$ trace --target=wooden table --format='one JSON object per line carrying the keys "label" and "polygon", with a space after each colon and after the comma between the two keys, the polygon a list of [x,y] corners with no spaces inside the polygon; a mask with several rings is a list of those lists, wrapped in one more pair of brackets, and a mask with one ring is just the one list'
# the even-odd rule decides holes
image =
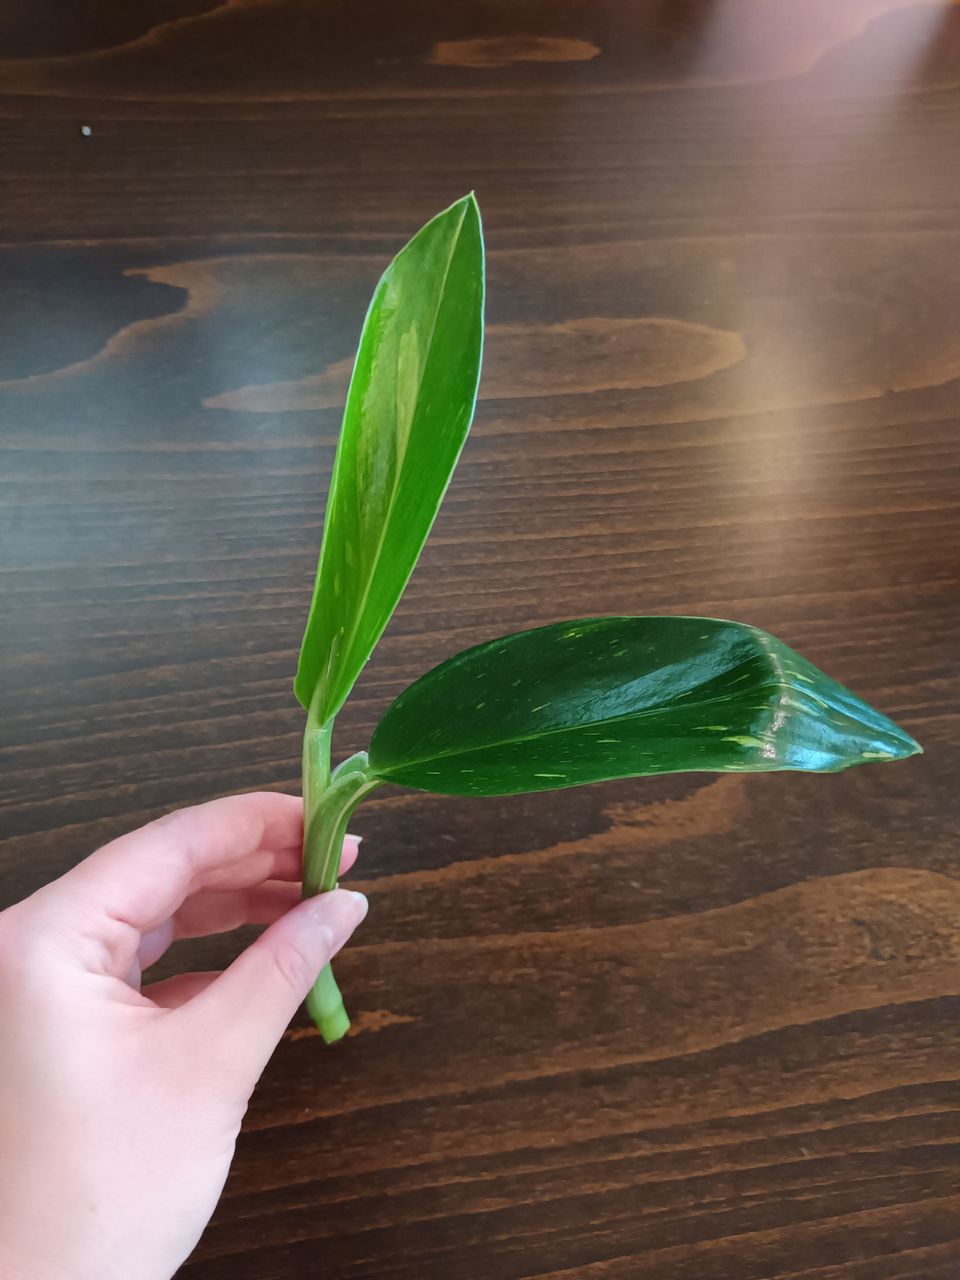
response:
{"label": "wooden table", "polygon": [[[957,652],[960,425],[960,7],[903,0],[716,0],[449,5],[246,0],[57,5],[20,2],[3,15],[0,401],[3,901],[21,897],[108,838],[172,807],[247,788],[296,789],[301,717],[290,690],[351,354],[371,287],[389,257],[434,210],[476,187],[489,245],[489,352],[475,430],[425,556],[342,724],[341,751],[360,748],[388,699],[433,662],[490,634],[595,613],[690,612],[737,617],[774,631],[920,737],[925,757],[831,777],[678,776],[512,799],[464,802],[386,791],[360,813],[371,917],[339,968],[357,1034],[328,1051],[301,1021],[285,1037],[255,1097],[223,1204],[185,1275],[192,1280],[785,1280],[934,1280],[957,1276],[960,1035]],[[222,965],[240,945],[236,936],[193,945],[181,964]]]}

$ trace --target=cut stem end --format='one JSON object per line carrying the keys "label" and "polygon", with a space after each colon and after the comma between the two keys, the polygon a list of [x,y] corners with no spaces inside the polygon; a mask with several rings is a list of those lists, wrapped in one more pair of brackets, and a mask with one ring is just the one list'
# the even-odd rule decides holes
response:
{"label": "cut stem end", "polygon": [[318,1027],[325,1042],[331,1044],[343,1038],[350,1028],[350,1021],[345,1009],[342,997],[330,966],[326,965],[307,997],[306,1006],[314,1023]]}

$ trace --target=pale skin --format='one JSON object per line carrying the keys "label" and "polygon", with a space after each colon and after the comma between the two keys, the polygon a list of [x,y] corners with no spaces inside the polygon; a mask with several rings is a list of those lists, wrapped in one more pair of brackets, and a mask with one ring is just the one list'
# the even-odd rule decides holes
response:
{"label": "pale skin", "polygon": [[[26,1280],[168,1280],[196,1245],[223,1189],[243,1114],[258,1078],[320,970],[342,946],[367,912],[364,896],[340,889],[303,903],[299,899],[303,804],[292,796],[264,793],[235,796],[171,814],[103,847],[62,877],[0,915],[0,1275]],[[270,926],[223,973],[187,973],[155,984],[140,976],[178,938],[225,932],[247,922]],[[346,837],[341,871],[356,859],[357,839]]]}

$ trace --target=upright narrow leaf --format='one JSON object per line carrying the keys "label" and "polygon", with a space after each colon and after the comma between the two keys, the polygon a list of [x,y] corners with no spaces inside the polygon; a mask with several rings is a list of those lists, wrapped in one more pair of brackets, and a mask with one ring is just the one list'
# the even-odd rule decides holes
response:
{"label": "upright narrow leaf", "polygon": [[323,724],[339,709],[385,627],[411,573],[431,527],[470,426],[475,404],[482,349],[484,267],[481,225],[476,200],[470,194],[433,219],[402,250],[380,279],[365,321],[349,390],[328,499],[319,565],[295,683],[296,697],[307,708],[316,694],[316,717]]}
{"label": "upright narrow leaf", "polygon": [[735,622],[689,617],[617,617],[574,621],[520,633],[467,650],[428,672],[395,700],[375,731],[370,750],[370,773],[385,780],[446,794],[487,795],[545,790],[622,777],[680,771],[760,771],[784,769],[830,772],[858,764],[910,756],[921,749],[907,733],[767,633]]}

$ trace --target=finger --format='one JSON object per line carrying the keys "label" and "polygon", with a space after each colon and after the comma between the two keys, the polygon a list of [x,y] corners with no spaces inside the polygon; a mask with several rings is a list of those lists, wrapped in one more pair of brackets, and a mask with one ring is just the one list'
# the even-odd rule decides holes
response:
{"label": "finger", "polygon": [[[156,928],[141,935],[137,950],[137,955],[134,967],[140,974],[156,962],[166,953],[173,941],[175,928],[174,919],[171,918]],[[128,974],[127,981],[132,981]]]}
{"label": "finger", "polygon": [[[299,844],[296,848],[287,850],[259,852],[206,873],[203,878],[204,889],[227,890],[244,888],[261,882],[267,878],[292,882],[300,882],[302,875],[302,852]],[[355,862],[361,837],[348,834],[345,838],[340,874],[345,874]]]}
{"label": "finger", "polygon": [[[173,917],[172,940],[204,936],[231,931],[244,925],[269,924],[278,919],[300,901],[301,891],[298,885],[276,881],[267,881],[252,888],[221,893],[203,892],[188,898]],[[144,935],[141,947],[152,934]]]}
{"label": "finger", "polygon": [[203,991],[215,980],[220,977],[220,970],[209,972],[195,972],[175,976],[143,987],[141,993],[159,1007],[170,1009],[178,1008]]}
{"label": "finger", "polygon": [[[219,892],[204,890],[188,898],[172,918],[142,936],[138,950],[140,969],[146,969],[157,961],[175,940],[227,932],[242,926],[273,923],[300,901],[300,886],[279,880],[269,880],[250,888]],[[355,864],[360,838],[348,835],[344,841],[340,870],[342,876]]]}
{"label": "finger", "polygon": [[103,847],[37,895],[37,907],[53,914],[64,943],[72,944],[90,967],[122,976],[134,961],[140,934],[158,926],[177,910],[188,895],[203,887],[209,873],[262,854],[261,879],[269,878],[276,859],[298,849],[302,841],[302,801],[279,793],[254,793],[226,798],[172,813]]}
{"label": "finger", "polygon": [[356,863],[359,853],[359,849],[362,837],[348,833],[344,838],[341,855],[341,860],[338,875],[343,876],[347,874]]}
{"label": "finger", "polygon": [[243,1088],[252,1089],[285,1029],[324,965],[337,953],[366,914],[366,898],[348,891],[336,890],[301,903],[263,933],[224,973],[178,1012],[184,1035],[209,1059],[213,1054],[233,1076],[239,1073]]}
{"label": "finger", "polygon": [[[174,938],[187,938],[225,932],[247,924],[270,924],[300,901],[300,885],[274,879],[264,881],[250,888],[242,888],[224,892],[204,890],[186,899],[174,917]],[[347,835],[344,840],[339,875],[345,874],[356,862],[359,838]]]}

